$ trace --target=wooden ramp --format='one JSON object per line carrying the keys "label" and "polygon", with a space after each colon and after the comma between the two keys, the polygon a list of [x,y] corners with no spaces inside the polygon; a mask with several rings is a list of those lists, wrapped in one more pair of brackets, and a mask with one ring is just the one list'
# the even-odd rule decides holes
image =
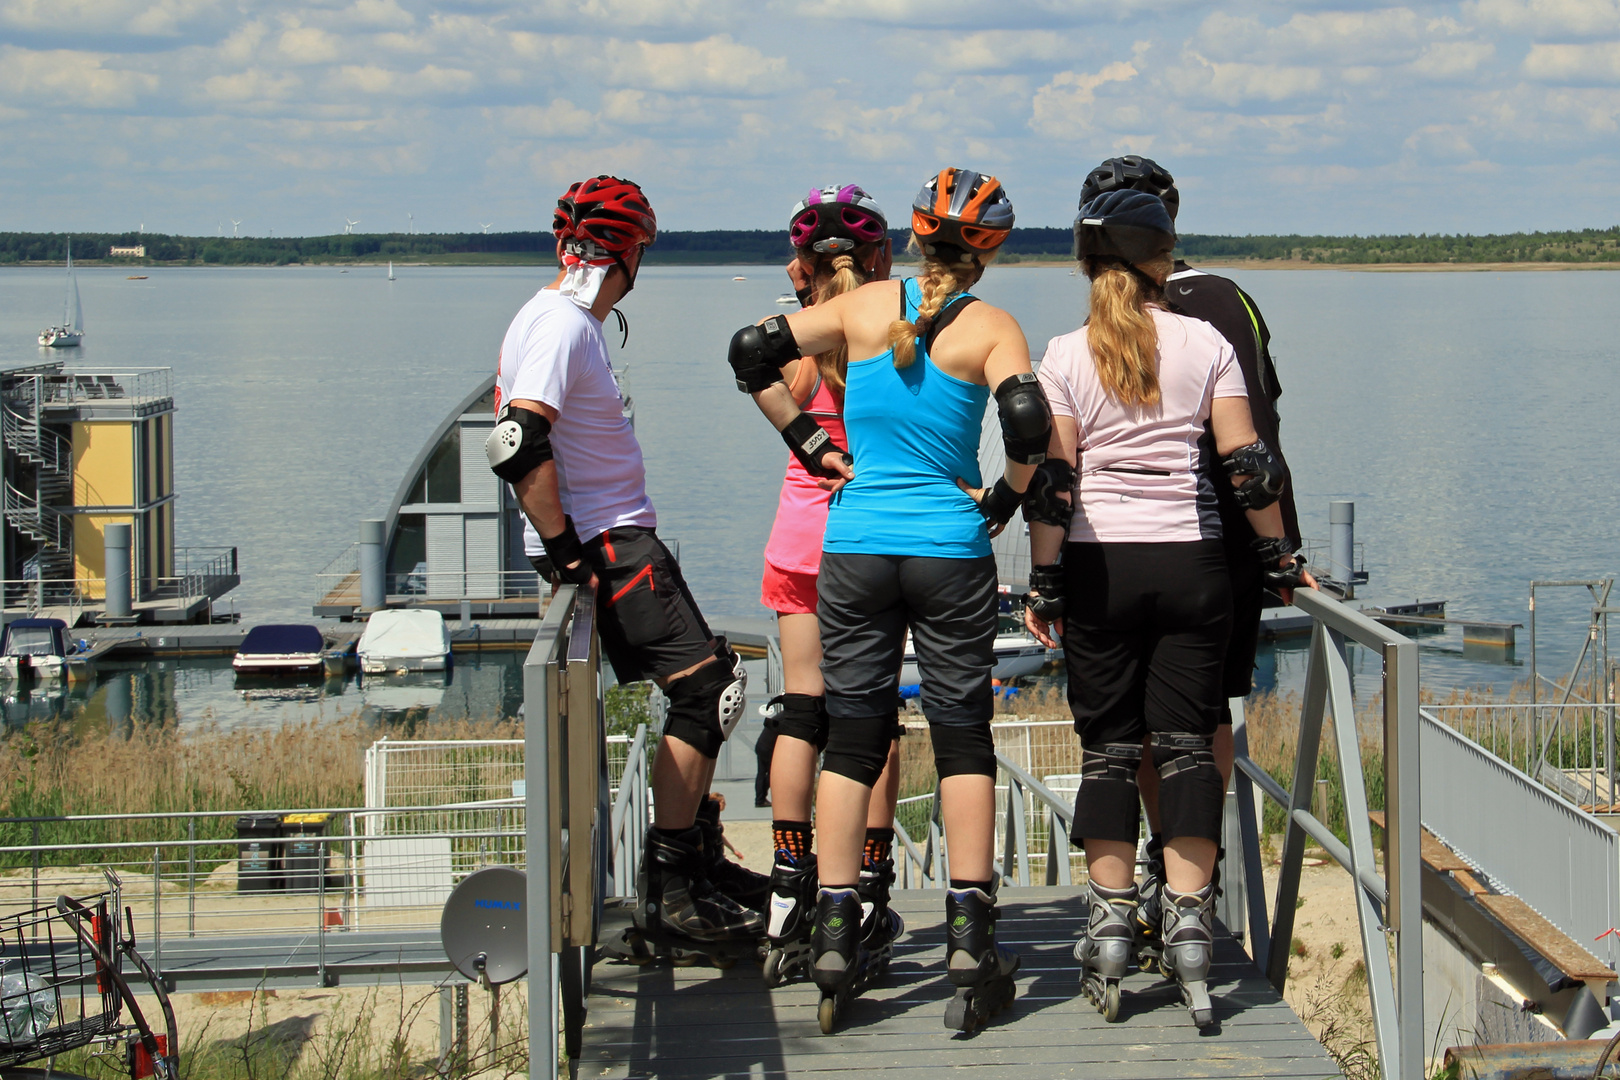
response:
{"label": "wooden ramp", "polygon": [[684,1080],[717,1077],[781,1079],[835,1073],[868,1074],[888,1080],[941,1080],[944,1068],[972,1068],[972,1080],[1042,1080],[1069,1076],[1089,1080],[1163,1080],[1205,1077],[1338,1077],[1341,1072],[1231,938],[1220,936],[1210,984],[1218,1023],[1203,1034],[1193,1027],[1176,989],[1152,976],[1133,975],[1126,980],[1121,1022],[1108,1025],[1078,992],[1077,965],[1070,952],[1086,914],[1081,892],[1075,889],[1009,888],[1002,891],[998,938],[1023,956],[1016,1002],[972,1038],[944,1029],[942,1015],[952,992],[944,973],[942,891],[897,891],[893,902],[908,926],[886,978],[853,1003],[842,1030],[824,1037],[816,1024],[817,991],[808,981],[766,991],[757,967],[745,963],[723,973],[708,967],[674,968],[661,961],[643,968],[609,960],[594,969],[579,1077]]}

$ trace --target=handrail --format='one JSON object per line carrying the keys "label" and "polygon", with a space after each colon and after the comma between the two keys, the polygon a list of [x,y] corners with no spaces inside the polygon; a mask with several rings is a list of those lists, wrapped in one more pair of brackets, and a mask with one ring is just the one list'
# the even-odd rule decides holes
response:
{"label": "handrail", "polygon": [[[1313,619],[1292,786],[1286,789],[1251,759],[1241,700],[1233,699],[1236,767],[1249,782],[1235,785],[1249,943],[1255,960],[1280,994],[1285,987],[1306,839],[1311,838],[1348,871],[1353,879],[1378,1059],[1385,1080],[1419,1080],[1424,1075],[1420,829],[1420,719],[1418,705],[1418,650],[1415,642],[1313,589],[1294,593],[1294,607]],[[1383,749],[1387,855],[1382,877],[1375,859],[1346,642],[1354,641],[1378,653],[1382,663]],[[1342,843],[1311,811],[1323,725],[1332,716],[1349,844]],[[1284,807],[1286,826],[1273,914],[1266,916],[1256,790]]]}

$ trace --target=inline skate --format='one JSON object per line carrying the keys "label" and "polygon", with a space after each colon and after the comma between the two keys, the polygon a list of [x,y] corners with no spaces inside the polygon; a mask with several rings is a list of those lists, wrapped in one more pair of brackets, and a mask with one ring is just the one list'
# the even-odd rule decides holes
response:
{"label": "inline skate", "polygon": [[717,799],[710,795],[700,803],[696,816],[696,825],[702,832],[705,876],[714,889],[740,907],[764,914],[771,892],[771,878],[730,861],[726,856],[723,828],[720,822],[721,807]]}
{"label": "inline skate", "polygon": [[900,915],[889,907],[890,891],[895,879],[893,859],[874,860],[865,859],[856,890],[862,906],[862,934],[864,943],[870,953],[878,974],[886,970],[893,953],[893,944],[904,932],[904,922]]}
{"label": "inline skate", "polygon": [[855,888],[823,888],[818,891],[813,934],[814,960],[811,973],[821,995],[818,1010],[818,1023],[823,1034],[830,1034],[842,1020],[851,1001],[868,986],[876,971],[864,941],[861,901]]}
{"label": "inline skate", "polygon": [[956,991],[944,1014],[945,1027],[971,1034],[983,1026],[993,1015],[1011,1003],[1017,993],[1013,977],[1020,965],[1019,953],[995,942],[994,928],[999,914],[995,902],[996,886],[987,892],[976,887],[948,890],[946,898],[946,931],[947,971]]}
{"label": "inline skate", "polygon": [[817,862],[814,854],[808,852],[796,862],[787,850],[778,849],[770,881],[767,929],[769,948],[764,967],[764,977],[767,987],[774,988],[796,977],[810,975],[812,960],[811,940],[817,901]]}
{"label": "inline skate", "polygon": [[1212,911],[1216,887],[1212,882],[1196,892],[1180,893],[1165,885],[1161,931],[1164,952],[1162,962],[1168,975],[1178,984],[1194,1024],[1201,1029],[1215,1023],[1207,983],[1213,949],[1213,926]]}
{"label": "inline skate", "polygon": [[1138,905],[1134,920],[1135,940],[1138,967],[1144,972],[1161,971],[1162,944],[1160,934],[1160,924],[1162,920],[1162,893],[1165,877],[1164,846],[1162,834],[1154,833],[1149,836],[1145,850],[1146,863],[1138,894]]}
{"label": "inline skate", "polygon": [[705,875],[702,833],[697,825],[676,834],[650,829],[638,878],[638,902],[631,927],[613,950],[632,962],[645,963],[660,955],[679,965],[692,964],[705,957],[717,968],[730,968],[741,958],[758,958],[764,933],[763,918],[716,891]]}
{"label": "inline skate", "polygon": [[1081,965],[1081,990],[1109,1023],[1117,1022],[1120,1010],[1120,984],[1129,969],[1139,917],[1138,888],[1134,882],[1125,889],[1109,889],[1093,882],[1088,885],[1088,928],[1074,947],[1074,955]]}

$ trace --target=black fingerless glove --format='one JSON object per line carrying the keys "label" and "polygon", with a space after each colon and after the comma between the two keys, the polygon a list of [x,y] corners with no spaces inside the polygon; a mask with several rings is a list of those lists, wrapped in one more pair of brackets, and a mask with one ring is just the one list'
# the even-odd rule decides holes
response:
{"label": "black fingerless glove", "polygon": [[841,454],[846,464],[853,466],[853,459],[808,413],[802,413],[780,432],[786,444],[809,474],[818,478],[839,479],[843,474],[825,468],[821,460],[829,451]]}
{"label": "black fingerless glove", "polygon": [[1046,623],[1050,624],[1064,617],[1066,604],[1063,570],[1061,564],[1034,565],[1029,578],[1029,591],[1024,598],[1025,606]]}
{"label": "black fingerless glove", "polygon": [[1024,516],[1027,521],[1068,528],[1072,520],[1073,504],[1058,498],[1060,494],[1072,494],[1075,480],[1075,468],[1067,462],[1060,459],[1048,458],[1036,470],[1023,499]]}
{"label": "black fingerless glove", "polygon": [[1011,488],[1004,477],[997,480],[994,486],[984,491],[977,504],[988,523],[999,526],[1006,524],[1022,503],[1023,495]]}
{"label": "black fingerless glove", "polygon": [[1305,583],[1306,560],[1303,556],[1295,555],[1291,566],[1281,567],[1274,564],[1267,565],[1263,572],[1263,580],[1266,587],[1274,590],[1295,589],[1302,587]]}
{"label": "black fingerless glove", "polygon": [[541,541],[556,573],[561,580],[578,585],[588,585],[593,575],[592,568],[584,557],[584,549],[571,517],[565,517],[565,527],[562,533],[554,537],[541,537]]}

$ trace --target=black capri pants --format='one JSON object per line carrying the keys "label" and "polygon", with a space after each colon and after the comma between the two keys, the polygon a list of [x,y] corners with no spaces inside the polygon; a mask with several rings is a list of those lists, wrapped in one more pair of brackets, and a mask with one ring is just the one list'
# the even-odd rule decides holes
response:
{"label": "black capri pants", "polygon": [[[1153,732],[1212,736],[1220,720],[1227,645],[1232,619],[1231,585],[1224,548],[1219,539],[1168,543],[1068,543],[1064,552],[1066,610],[1063,639],[1068,675],[1068,698],[1081,742],[1088,751],[1102,744],[1138,744]],[[1108,809],[1086,797],[1084,780],[1073,827],[1076,838],[1136,841],[1138,812],[1134,793],[1126,803],[1110,798]],[[1218,837],[1219,803],[1217,794],[1213,821],[1201,821],[1186,834]],[[1106,784],[1094,787],[1100,797]]]}
{"label": "black capri pants", "polygon": [[901,666],[906,630],[910,629],[919,667],[922,711],[929,721],[939,776],[973,773],[994,776],[994,756],[989,724],[993,711],[992,676],[998,600],[994,557],[948,558],[823,552],[818,584],[818,613],[829,729],[824,768],[871,787],[880,775],[893,736],[898,708],[895,674]]}

